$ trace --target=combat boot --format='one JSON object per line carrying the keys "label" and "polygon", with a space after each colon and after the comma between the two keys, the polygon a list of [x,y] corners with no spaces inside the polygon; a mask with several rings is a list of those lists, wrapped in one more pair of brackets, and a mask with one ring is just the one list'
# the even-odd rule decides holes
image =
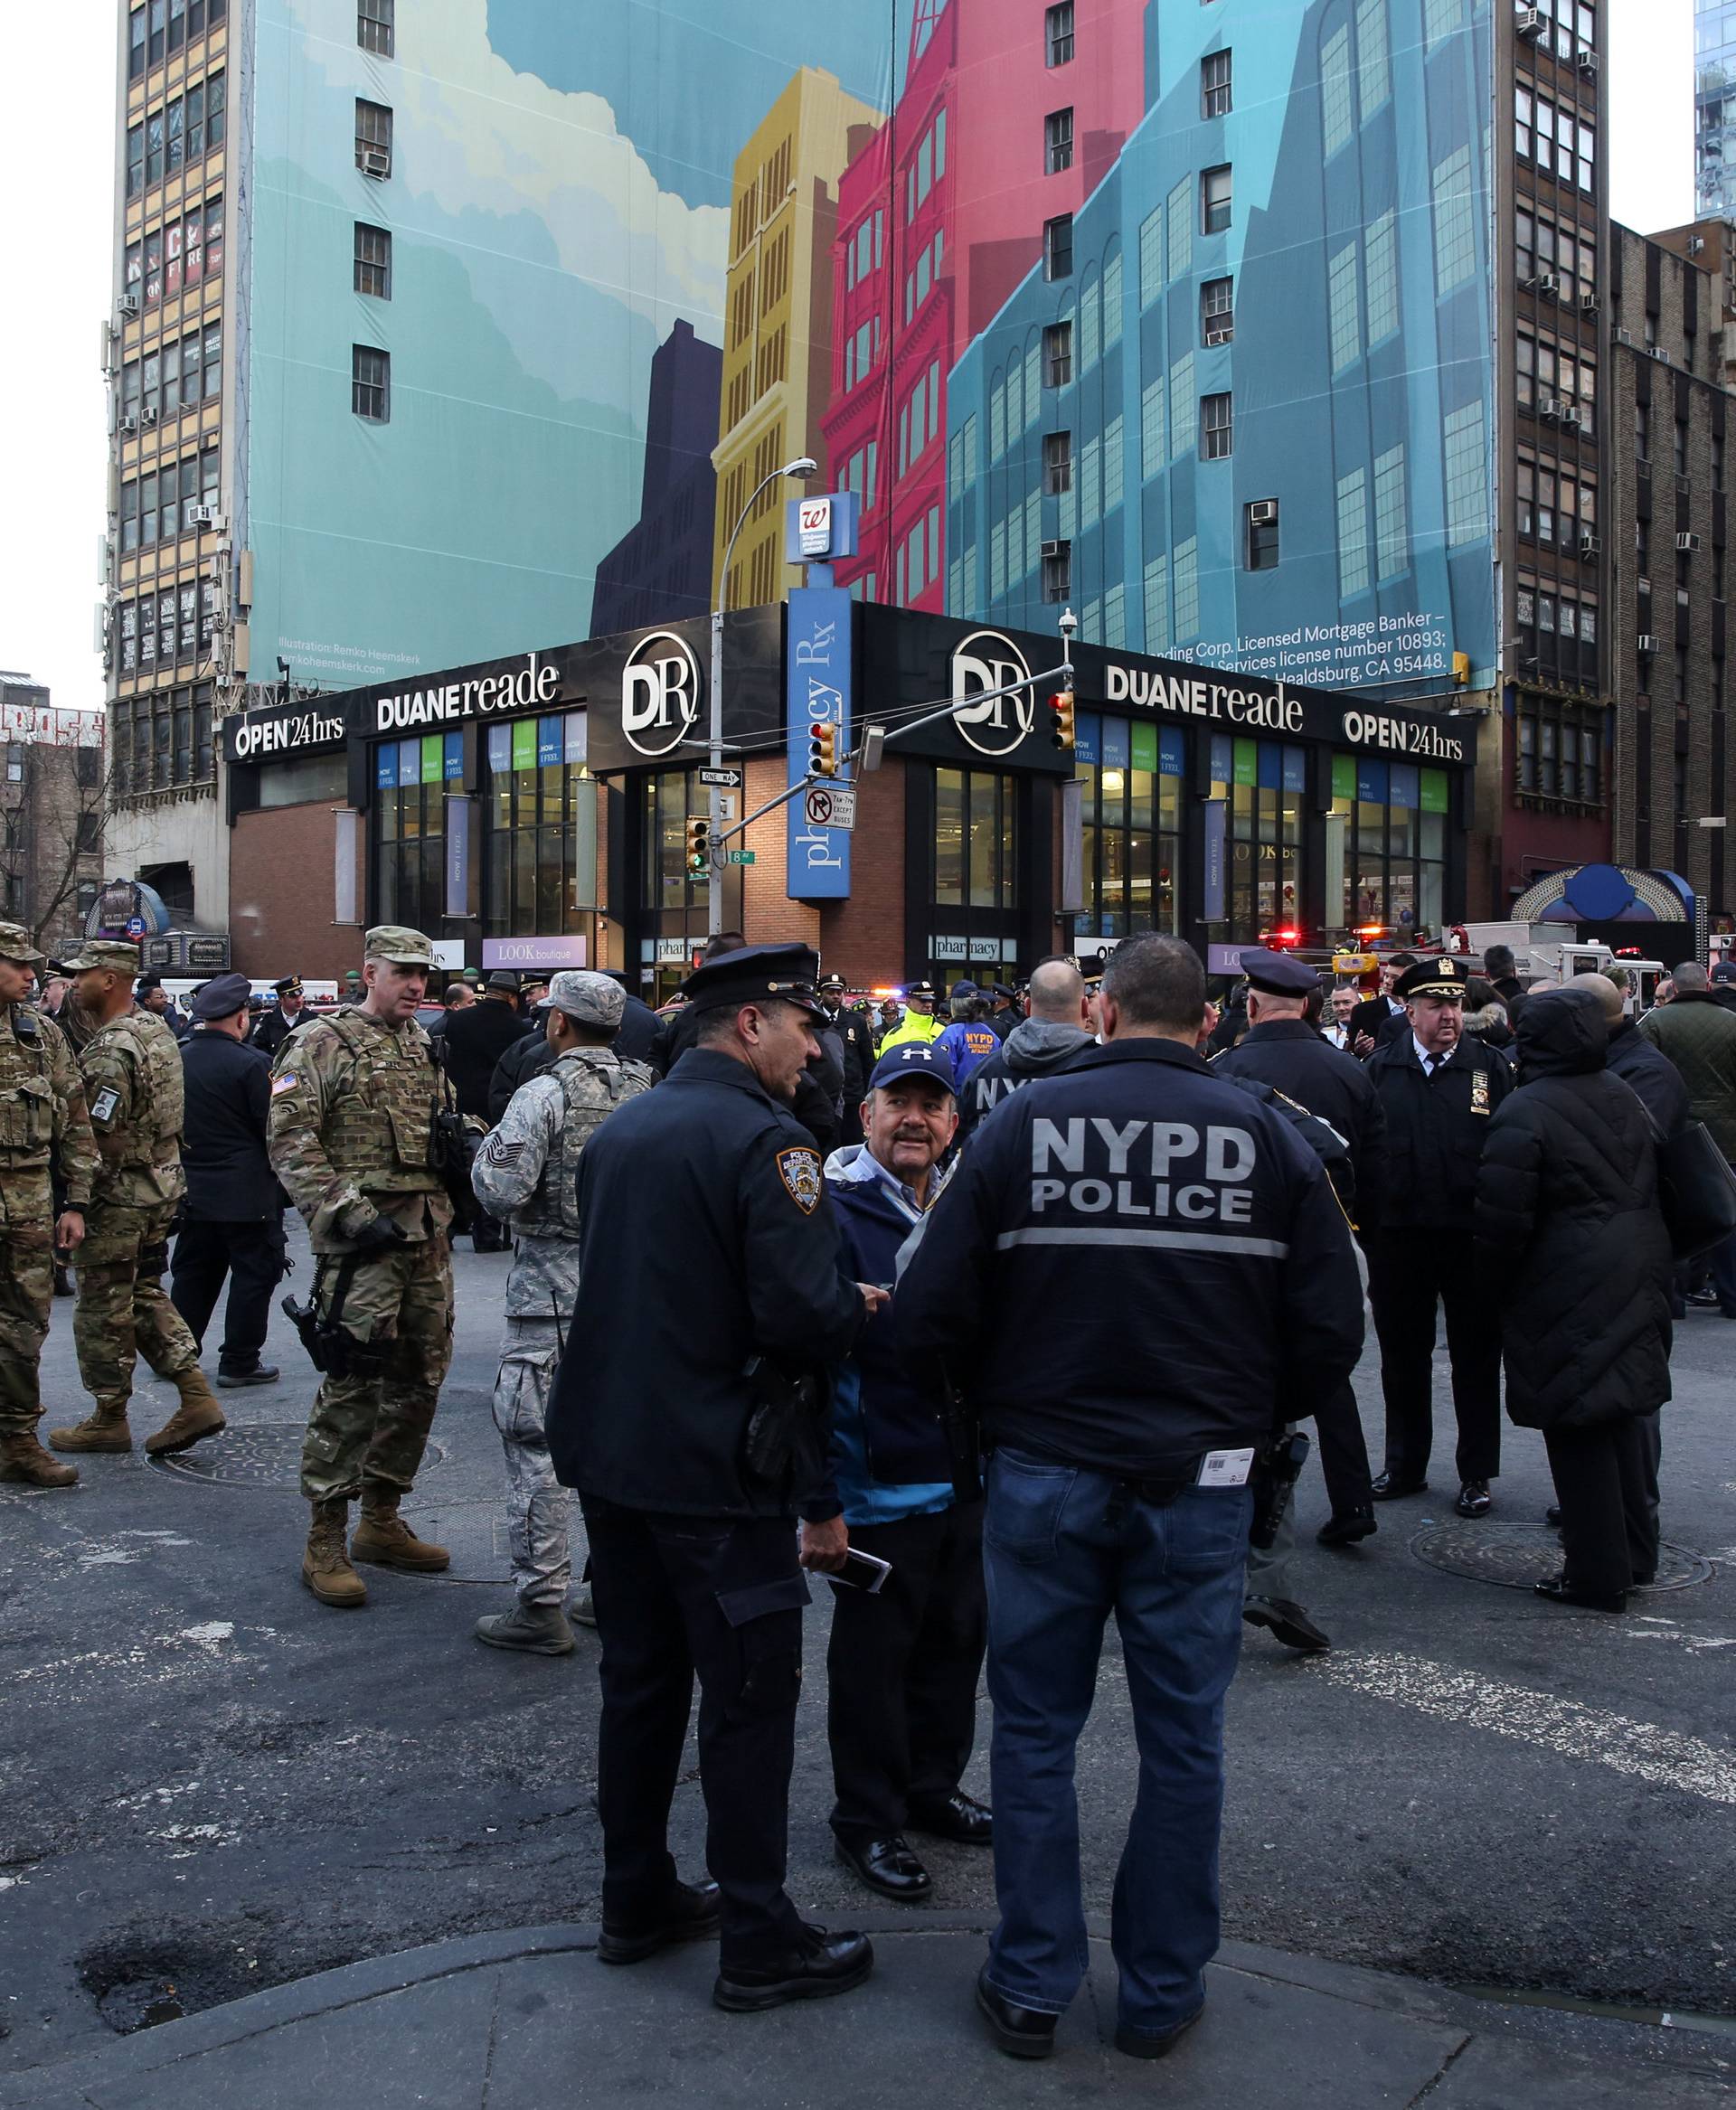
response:
{"label": "combat boot", "polygon": [[182,1402],[169,1420],[158,1430],[145,1439],[144,1448],[148,1455],[158,1455],[182,1452],[206,1436],[223,1431],[227,1422],[202,1369],[195,1365],[173,1378]]}
{"label": "combat boot", "polygon": [[60,1465],[42,1447],[33,1433],[15,1431],[0,1435],[0,1482],[18,1482],[42,1488],[66,1487],[78,1484],[79,1474],[74,1467]]}
{"label": "combat boot", "polygon": [[528,1605],[520,1601],[510,1613],[485,1616],[477,1621],[474,1629],[476,1638],[493,1647],[555,1655],[573,1653],[578,1644],[559,1606]]}
{"label": "combat boot", "polygon": [[304,1583],[320,1602],[340,1608],[358,1608],[366,1603],[366,1588],[348,1558],[345,1543],[349,1503],[339,1500],[313,1503],[311,1525],[301,1569]]}
{"label": "combat boot", "polygon": [[99,1403],[92,1414],[75,1426],[50,1430],[47,1443],[53,1451],[63,1453],[130,1453],[134,1446],[127,1414],[127,1401],[110,1407]]}
{"label": "combat boot", "polygon": [[399,1496],[363,1493],[361,1519],[351,1542],[351,1555],[356,1560],[412,1572],[428,1573],[442,1571],[448,1568],[450,1557],[448,1549],[420,1540],[398,1514]]}

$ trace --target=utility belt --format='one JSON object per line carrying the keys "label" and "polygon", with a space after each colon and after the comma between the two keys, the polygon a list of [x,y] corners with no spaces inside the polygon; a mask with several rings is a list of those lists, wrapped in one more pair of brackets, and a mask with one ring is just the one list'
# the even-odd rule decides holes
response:
{"label": "utility belt", "polygon": [[362,1342],[342,1326],[343,1308],[363,1256],[351,1254],[335,1261],[335,1276],[329,1311],[322,1317],[320,1311],[320,1292],[327,1268],[333,1264],[328,1255],[318,1258],[309,1300],[299,1305],[292,1295],[281,1300],[280,1308],[295,1328],[317,1372],[341,1380],[355,1379],[370,1382],[385,1376],[391,1359],[391,1349]]}

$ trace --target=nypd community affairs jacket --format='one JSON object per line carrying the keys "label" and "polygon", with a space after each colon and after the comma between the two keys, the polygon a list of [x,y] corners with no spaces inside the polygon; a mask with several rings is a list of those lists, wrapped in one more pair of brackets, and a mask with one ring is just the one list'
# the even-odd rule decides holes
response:
{"label": "nypd community affairs jacket", "polygon": [[1088,1469],[1133,1479],[1173,1477],[1210,1449],[1258,1444],[1279,1423],[1306,1418],[1352,1372],[1363,1343],[1363,1300],[1349,1228],[1317,1159],[1280,1116],[1175,1042],[1140,1038],[1086,1050],[1061,1074],[1027,1084],[980,1125],[901,1281],[893,1309],[900,1350],[910,1371],[935,1360],[983,1416],[988,1439]]}

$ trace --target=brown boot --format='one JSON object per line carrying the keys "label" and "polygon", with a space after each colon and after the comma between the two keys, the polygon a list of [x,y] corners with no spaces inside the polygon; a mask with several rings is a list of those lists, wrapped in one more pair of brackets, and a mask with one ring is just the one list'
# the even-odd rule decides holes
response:
{"label": "brown boot", "polygon": [[351,1542],[351,1554],[355,1560],[410,1571],[427,1573],[445,1570],[449,1565],[449,1551],[440,1546],[420,1540],[398,1515],[398,1496],[363,1494],[362,1517]]}
{"label": "brown boot", "polygon": [[348,1503],[342,1500],[312,1503],[312,1521],[301,1569],[304,1585],[323,1603],[341,1608],[357,1608],[366,1604],[366,1587],[352,1565],[345,1550]]}
{"label": "brown boot", "polygon": [[130,1453],[134,1446],[127,1415],[127,1401],[112,1406],[99,1404],[91,1415],[75,1426],[50,1430],[47,1440],[52,1450],[63,1453]]}
{"label": "brown boot", "polygon": [[227,1422],[202,1369],[196,1366],[174,1377],[182,1403],[164,1427],[145,1439],[146,1453],[156,1455],[182,1452],[206,1436],[223,1431]]}
{"label": "brown boot", "polygon": [[0,1482],[16,1482],[44,1488],[66,1487],[78,1484],[79,1474],[75,1468],[59,1464],[41,1446],[33,1432],[16,1430],[0,1435]]}

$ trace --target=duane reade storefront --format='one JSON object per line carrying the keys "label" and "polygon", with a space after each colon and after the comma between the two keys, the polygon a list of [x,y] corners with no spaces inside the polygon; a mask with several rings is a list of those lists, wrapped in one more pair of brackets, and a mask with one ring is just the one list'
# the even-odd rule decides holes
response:
{"label": "duane reade storefront", "polygon": [[[727,618],[723,659],[723,860],[712,872],[693,869],[693,822],[707,813],[711,640],[704,619],[644,629],[236,717],[222,728],[240,890],[231,906],[240,963],[251,971],[331,972],[371,920],[402,921],[429,931],[450,965],[637,968],[647,994],[661,997],[684,975],[707,929],[710,887],[722,889],[724,923],[757,939],[799,935],[860,988],[913,977],[1000,979],[1054,949],[1090,956],[1133,931],[1156,927],[1208,947],[1290,932],[1315,945],[1370,927],[1420,938],[1463,917],[1477,719],[1080,645],[1072,650],[1076,746],[1055,746],[1048,699],[1062,687],[1061,639],[855,602],[845,592],[816,588]],[[854,799],[796,797],[759,815],[806,773],[815,725],[829,723],[844,755],[874,726],[885,738],[879,768],[853,777]]]}

